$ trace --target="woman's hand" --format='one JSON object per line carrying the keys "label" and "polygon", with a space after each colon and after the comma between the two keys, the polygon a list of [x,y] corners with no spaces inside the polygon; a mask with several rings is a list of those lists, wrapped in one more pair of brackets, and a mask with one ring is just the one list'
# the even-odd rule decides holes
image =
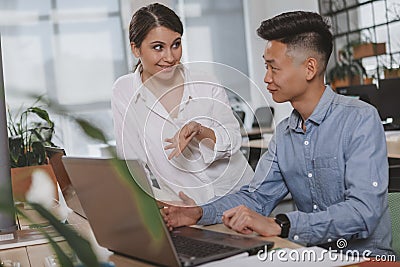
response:
{"label": "woman's hand", "polygon": [[166,150],[170,149],[174,149],[168,157],[169,161],[170,160],[174,157],[178,157],[187,146],[192,139],[197,135],[201,134],[203,130],[203,126],[201,124],[194,121],[191,121],[183,126],[175,135],[173,138],[169,138],[165,139],[165,141],[171,143],[163,148]]}

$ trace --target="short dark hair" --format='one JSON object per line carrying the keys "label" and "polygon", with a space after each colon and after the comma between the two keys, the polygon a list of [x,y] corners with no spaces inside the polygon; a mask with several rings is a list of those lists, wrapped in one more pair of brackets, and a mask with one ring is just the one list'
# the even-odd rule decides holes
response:
{"label": "short dark hair", "polygon": [[[169,29],[182,35],[183,33],[183,25],[179,17],[174,11],[167,7],[158,3],[154,3],[141,8],[134,13],[130,22],[129,31],[129,40],[134,43],[136,47],[140,47],[143,41],[146,37],[149,32],[154,28],[161,26],[165,27]],[[137,68],[137,64],[135,68]]]}
{"label": "short dark hair", "polygon": [[263,21],[257,31],[258,35],[265,40],[269,41],[276,40],[287,45],[289,50],[298,47],[312,50],[320,54],[324,69],[325,70],[330,56],[332,52],[333,44],[333,37],[330,28],[331,28],[327,21],[320,15],[314,12],[300,11],[293,11],[280,14],[270,19]]}

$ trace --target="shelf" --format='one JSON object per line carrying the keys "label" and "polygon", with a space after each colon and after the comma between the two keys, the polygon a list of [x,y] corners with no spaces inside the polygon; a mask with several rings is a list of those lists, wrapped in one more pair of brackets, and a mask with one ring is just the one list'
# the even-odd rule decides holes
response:
{"label": "shelf", "polygon": [[[394,34],[390,29],[395,29],[400,21],[400,17],[389,17],[388,14],[381,14],[379,22],[377,21],[375,12],[384,12],[384,10],[390,8],[388,5],[389,0],[368,0],[361,3],[354,1],[336,0],[319,0],[320,13],[330,17],[333,27],[336,27],[333,32],[335,64],[339,64],[342,60],[338,54],[338,51],[353,41],[368,41],[366,39],[375,43],[386,43],[384,52],[374,53],[364,54],[363,56],[352,54],[349,60],[350,65],[357,61],[362,64],[368,64],[369,75],[374,75],[378,78],[381,78],[385,64],[388,59],[395,60],[400,54],[398,45],[394,45],[389,34]],[[370,16],[362,25],[358,18],[366,15]],[[375,58],[375,60],[362,61],[363,58]],[[363,12],[365,7],[372,10],[367,12]],[[367,38],[363,38],[364,33],[369,33]],[[356,16],[351,15],[356,12]],[[333,9],[337,6],[337,10]],[[378,41],[377,35],[380,37]],[[332,71],[332,68],[327,71]],[[375,54],[370,56],[368,54]]]}

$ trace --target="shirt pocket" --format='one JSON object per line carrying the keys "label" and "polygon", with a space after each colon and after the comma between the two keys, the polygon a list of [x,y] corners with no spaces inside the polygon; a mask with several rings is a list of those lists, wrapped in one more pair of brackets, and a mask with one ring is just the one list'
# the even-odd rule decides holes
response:
{"label": "shirt pocket", "polygon": [[332,156],[330,157],[318,157],[313,160],[313,165],[315,176],[315,182],[316,188],[320,198],[327,207],[343,200],[344,188],[343,184],[343,180],[340,174],[338,161],[337,157]]}

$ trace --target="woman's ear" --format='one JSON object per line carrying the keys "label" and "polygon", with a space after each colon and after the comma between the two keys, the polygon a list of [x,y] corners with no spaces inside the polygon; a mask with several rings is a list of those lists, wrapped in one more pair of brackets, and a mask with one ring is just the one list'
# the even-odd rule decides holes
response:
{"label": "woman's ear", "polygon": [[306,59],[306,78],[308,81],[311,80],[317,75],[318,71],[318,62],[315,58],[311,57]]}
{"label": "woman's ear", "polygon": [[140,58],[140,48],[136,46],[134,42],[132,42],[130,43],[131,47],[131,50],[133,54],[136,58]]}

